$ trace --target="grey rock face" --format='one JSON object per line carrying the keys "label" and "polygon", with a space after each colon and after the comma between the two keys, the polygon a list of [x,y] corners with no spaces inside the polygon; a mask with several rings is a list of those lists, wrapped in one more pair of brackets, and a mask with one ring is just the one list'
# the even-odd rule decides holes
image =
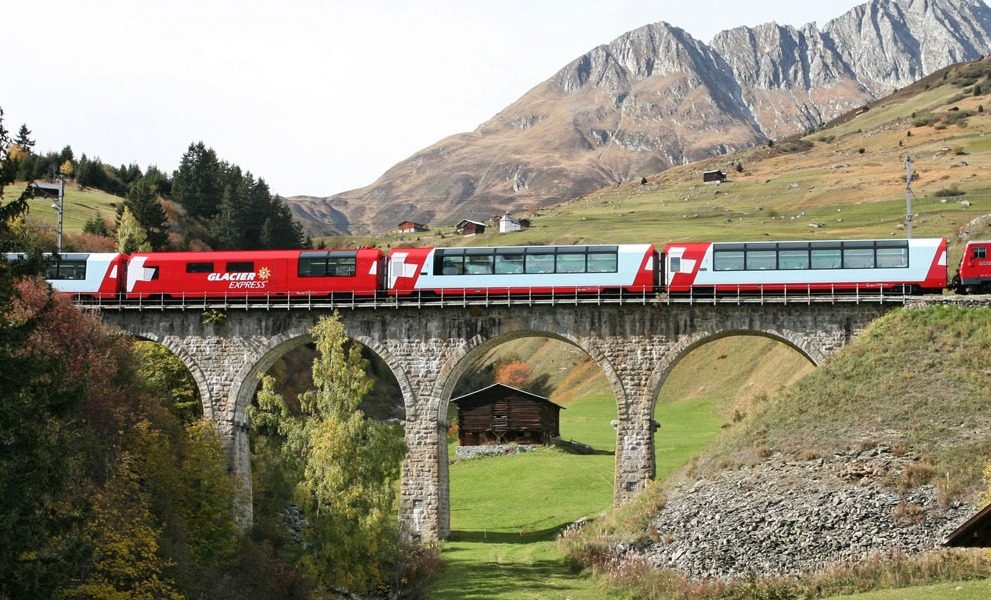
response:
{"label": "grey rock face", "polygon": [[866,451],[807,462],[772,462],[735,471],[727,471],[676,492],[653,522],[661,542],[637,551],[657,567],[673,569],[692,579],[771,575],[793,575],[815,571],[828,565],[862,560],[873,554],[916,553],[936,549],[952,530],[972,515],[974,508],[957,503],[945,508],[939,506],[935,489],[929,484],[903,493],[890,487],[913,458],[893,456],[885,446]]}

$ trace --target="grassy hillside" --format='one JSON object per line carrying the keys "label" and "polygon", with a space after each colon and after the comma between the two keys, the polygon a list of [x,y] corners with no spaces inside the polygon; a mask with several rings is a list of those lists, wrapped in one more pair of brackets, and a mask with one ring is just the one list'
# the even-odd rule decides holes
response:
{"label": "grassy hillside", "polygon": [[[64,191],[63,231],[69,233],[81,233],[86,222],[95,216],[99,216],[109,223],[113,223],[116,215],[116,207],[123,199],[92,188],[83,189],[71,182],[66,182]],[[29,219],[53,229],[57,226],[57,210],[52,206],[56,200],[48,198],[36,198],[29,201]],[[24,182],[18,182],[4,188],[4,197],[15,198],[22,193],[26,185]]]}
{"label": "grassy hillside", "polygon": [[991,309],[967,309],[939,307],[922,310],[899,310],[881,318],[830,361],[764,405],[731,434],[722,439],[700,462],[701,469],[723,461],[755,461],[768,452],[779,452],[796,457],[830,454],[840,450],[883,443],[902,453],[917,453],[920,457],[920,475],[935,481],[947,498],[974,499],[972,494],[981,484],[981,469],[991,458],[991,373],[986,360],[991,354]]}
{"label": "grassy hillside", "polygon": [[[719,470],[777,460],[806,460],[882,445],[912,460],[903,471],[886,474],[885,485],[905,491],[926,483],[934,485],[941,503],[957,500],[979,502],[978,492],[986,487],[980,472],[991,459],[991,372],[986,363],[991,353],[991,309],[960,309],[952,306],[916,310],[900,309],[880,319],[827,362],[790,387],[752,405],[749,415],[727,428],[711,447],[703,451],[684,476],[690,479],[705,478]],[[895,566],[892,577],[839,572],[825,579],[768,583],[768,589],[808,592],[812,584],[818,591],[810,597],[817,597],[831,589],[855,589],[872,581],[903,585],[912,581],[913,569]],[[606,539],[643,539],[644,515],[635,508],[622,510],[599,522],[574,551],[584,552]],[[967,575],[969,566],[958,571],[937,567],[918,579],[944,580]],[[651,489],[641,503],[646,506],[661,505],[671,488],[662,484]],[[908,593],[887,597],[936,597],[921,589],[918,596]],[[710,597],[701,592],[685,597]],[[880,563],[870,568],[887,569]],[[986,567],[972,567],[986,573]]]}

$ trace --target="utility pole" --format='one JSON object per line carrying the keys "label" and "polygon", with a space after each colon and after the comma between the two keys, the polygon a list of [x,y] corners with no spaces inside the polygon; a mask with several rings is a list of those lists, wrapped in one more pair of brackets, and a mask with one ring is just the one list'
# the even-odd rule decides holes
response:
{"label": "utility pole", "polygon": [[912,195],[911,184],[913,173],[911,156],[907,154],[905,159],[906,177],[906,220],[905,218],[906,234],[908,239],[912,239],[912,223],[913,219],[912,204]]}
{"label": "utility pole", "polygon": [[57,253],[61,254],[62,248],[64,205],[64,176],[59,175],[57,182],[45,183],[33,183],[32,185],[39,196],[50,198],[55,198],[57,202],[51,205],[57,212],[57,249]]}

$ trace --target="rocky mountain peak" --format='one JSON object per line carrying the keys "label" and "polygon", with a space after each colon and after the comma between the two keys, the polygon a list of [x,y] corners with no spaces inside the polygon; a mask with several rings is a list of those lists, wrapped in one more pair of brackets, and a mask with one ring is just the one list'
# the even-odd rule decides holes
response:
{"label": "rocky mountain peak", "polygon": [[813,23],[796,26],[771,23],[722,31],[707,45],[676,26],[663,22],[645,25],[581,55],[472,132],[450,136],[395,165],[370,186],[325,198],[290,198],[292,209],[311,234],[379,231],[405,219],[443,224],[554,204],[663,169],[802,132],[943,67],[991,53],[991,9],[981,0],[871,0],[818,27]]}

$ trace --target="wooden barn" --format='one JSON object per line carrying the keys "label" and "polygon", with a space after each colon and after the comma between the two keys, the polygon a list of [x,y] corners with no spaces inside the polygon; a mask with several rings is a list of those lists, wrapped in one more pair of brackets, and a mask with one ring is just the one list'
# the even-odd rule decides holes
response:
{"label": "wooden barn", "polygon": [[459,235],[469,236],[484,233],[486,228],[485,224],[480,222],[466,219],[459,221],[455,228]]}
{"label": "wooden barn", "polygon": [[726,181],[726,175],[720,170],[709,171],[703,172],[703,183],[713,183],[718,184]]}
{"label": "wooden barn", "polygon": [[451,400],[458,407],[459,442],[461,446],[491,445],[509,443],[532,444],[542,444],[554,437],[559,437],[559,414],[562,407],[541,396],[498,383]]}
{"label": "wooden barn", "polygon": [[428,231],[429,228],[424,224],[419,223],[407,220],[399,224],[398,229],[401,233],[405,233],[422,232]]}

